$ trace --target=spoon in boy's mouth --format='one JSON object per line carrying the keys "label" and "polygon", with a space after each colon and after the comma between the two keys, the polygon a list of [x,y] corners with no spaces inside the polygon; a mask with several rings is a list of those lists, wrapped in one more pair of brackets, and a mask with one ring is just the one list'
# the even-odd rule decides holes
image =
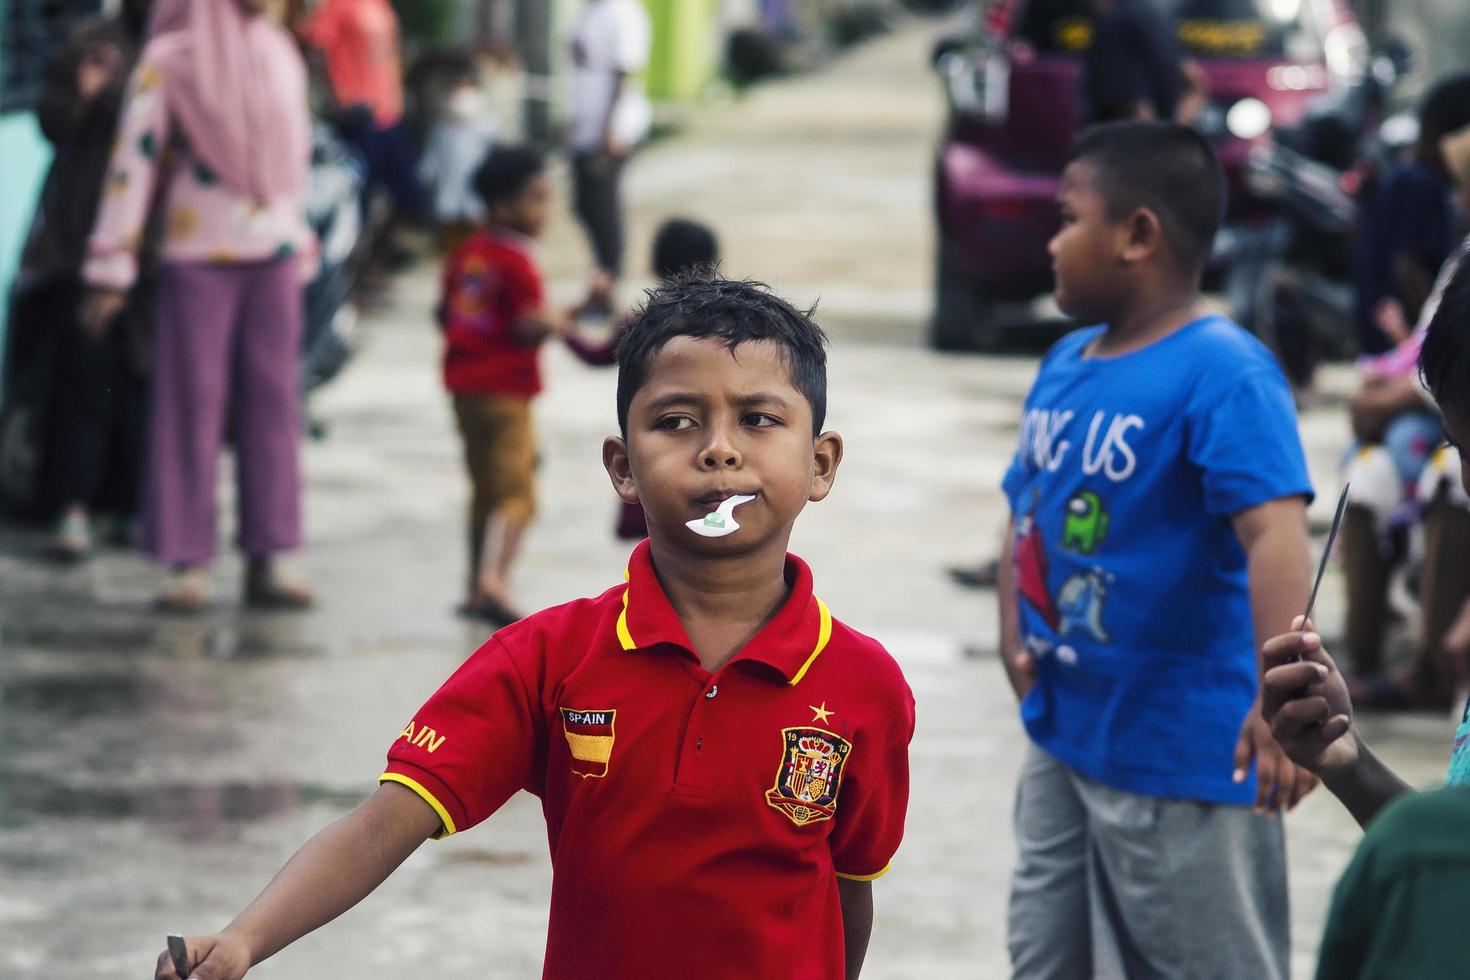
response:
{"label": "spoon in boy's mouth", "polygon": [[738,495],[724,499],[716,510],[711,512],[701,519],[697,519],[686,522],[686,526],[695,533],[707,537],[722,537],[734,532],[740,528],[733,515],[734,508],[742,504],[750,502],[756,499],[755,495]]}

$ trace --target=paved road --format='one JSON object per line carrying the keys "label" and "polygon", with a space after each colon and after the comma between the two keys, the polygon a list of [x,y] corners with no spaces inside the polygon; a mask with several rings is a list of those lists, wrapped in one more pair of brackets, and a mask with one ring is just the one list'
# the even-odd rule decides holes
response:
{"label": "paved road", "polygon": [[[146,610],[156,577],[143,561],[120,552],[69,570],[37,562],[35,535],[0,531],[0,976],[141,977],[167,930],[210,931],[245,903],[298,844],[371,790],[385,749],[420,702],[485,635],[449,615],[460,573],[460,517],[466,496],[449,414],[437,382],[431,270],[406,279],[392,306],[368,323],[366,352],[316,406],[331,435],[307,451],[310,550],[303,562],[322,588],[321,608],[304,616],[247,615],[235,607],[239,563],[220,562],[221,602],[198,620],[160,620]],[[740,103],[710,108],[685,135],[647,151],[630,173],[637,256],[659,217],[677,211],[711,219],[726,242],[728,272],[764,278],[805,301],[818,298],[833,337],[831,423],[847,436],[848,454],[835,495],[803,516],[794,547],[812,560],[821,592],[839,617],[884,640],[903,664],[920,704],[909,836],[892,872],[877,887],[878,914],[867,976],[881,979],[1004,976],[1003,902],[1011,853],[1008,811],[1022,738],[993,653],[993,604],[949,585],[941,570],[990,550],[1003,513],[997,488],[1034,363],[1025,359],[944,357],[921,348],[928,250],[927,172],[939,107],[924,65],[929,29],[920,26],[874,44],[822,73],[766,87]],[[257,971],[264,977],[432,975],[452,978],[538,976],[550,882],[543,827],[534,800],[521,795],[476,832],[424,848],[367,903]],[[530,606],[598,592],[618,578],[626,552],[610,535],[614,504],[598,462],[600,439],[613,429],[613,375],[586,370],[553,349],[547,358],[550,387],[538,410],[543,443],[542,514],[528,542],[519,584]],[[1297,973],[1308,972],[1328,891],[1358,835],[1334,802],[1319,793],[1290,820]],[[1440,718],[1415,718],[1373,728],[1391,762],[1425,784],[1441,772],[1451,728]],[[1327,486],[1347,431],[1337,410],[1310,413],[1302,422],[1318,481]],[[568,295],[586,254],[572,226],[560,221],[546,244],[547,263]],[[1341,619],[1335,579],[1320,604],[1325,623]],[[1347,378],[1330,374],[1326,389],[1341,395]]]}

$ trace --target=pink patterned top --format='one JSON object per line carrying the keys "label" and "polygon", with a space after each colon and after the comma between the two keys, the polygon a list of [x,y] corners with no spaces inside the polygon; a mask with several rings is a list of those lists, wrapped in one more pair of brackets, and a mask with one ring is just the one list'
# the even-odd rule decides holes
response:
{"label": "pink patterned top", "polygon": [[167,262],[244,263],[299,254],[303,282],[314,276],[317,264],[317,243],[305,220],[304,200],[284,199],[261,203],[223,184],[190,150],[171,121],[163,91],[167,79],[157,66],[162,46],[177,42],[174,36],[166,35],[149,42],[133,75],[120,121],[98,217],[90,240],[82,277],[92,286],[117,289],[130,289],[138,275],[138,251],[151,214],[155,183],[164,181],[156,203],[161,209],[161,258]]}

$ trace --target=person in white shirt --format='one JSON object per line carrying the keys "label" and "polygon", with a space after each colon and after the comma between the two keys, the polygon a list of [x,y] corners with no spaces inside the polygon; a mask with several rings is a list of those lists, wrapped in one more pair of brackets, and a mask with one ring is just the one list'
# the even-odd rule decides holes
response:
{"label": "person in white shirt", "polygon": [[574,208],[588,235],[598,268],[593,284],[594,305],[609,306],[611,294],[622,268],[624,240],[619,184],[622,168],[632,148],[646,136],[651,120],[651,108],[635,77],[647,66],[652,38],[651,24],[641,0],[587,0],[575,27],[572,44],[573,82],[569,138],[574,174]]}

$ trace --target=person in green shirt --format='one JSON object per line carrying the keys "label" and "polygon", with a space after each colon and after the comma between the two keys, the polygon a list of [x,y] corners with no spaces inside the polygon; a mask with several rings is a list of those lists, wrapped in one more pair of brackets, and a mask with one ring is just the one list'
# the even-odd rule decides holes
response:
{"label": "person in green shirt", "polygon": [[[1355,727],[1346,684],[1311,622],[1298,619],[1293,631],[1271,639],[1263,647],[1262,711],[1277,741],[1296,764],[1316,774],[1368,832],[1337,886],[1324,935],[1317,975],[1322,980],[1470,977],[1470,942],[1463,937],[1464,910],[1470,906],[1470,703],[1456,733],[1445,788],[1417,794],[1370,751]],[[1470,489],[1470,351],[1470,257],[1462,255],[1425,338],[1420,363],[1422,379],[1440,407],[1448,443],[1460,453],[1460,480],[1470,494]]]}

